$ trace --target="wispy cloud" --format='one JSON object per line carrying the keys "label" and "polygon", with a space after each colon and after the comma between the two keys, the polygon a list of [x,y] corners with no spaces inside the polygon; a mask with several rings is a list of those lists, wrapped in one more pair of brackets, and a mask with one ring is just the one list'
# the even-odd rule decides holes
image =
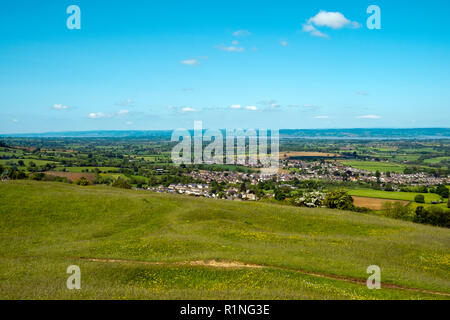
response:
{"label": "wispy cloud", "polygon": [[365,96],[370,95],[366,92],[364,91],[358,91],[357,94],[360,95]]}
{"label": "wispy cloud", "polygon": [[129,106],[133,106],[135,103],[135,101],[131,99],[127,99],[120,101],[115,104],[117,106],[125,107]]}
{"label": "wispy cloud", "polygon": [[323,33],[315,28],[313,25],[308,24],[304,24],[302,29],[304,32],[308,32],[313,36],[328,38],[328,35]]}
{"label": "wispy cloud", "polygon": [[181,60],[180,63],[185,65],[192,66],[196,66],[200,64],[200,62],[196,59],[192,58],[192,59]]}
{"label": "wispy cloud", "polygon": [[126,115],[127,115],[131,112],[128,110],[124,109],[119,111],[118,112],[117,114],[121,116]]}
{"label": "wispy cloud", "polygon": [[181,112],[185,113],[188,112],[196,112],[197,110],[193,108],[189,107],[183,107],[181,110]]}
{"label": "wispy cloud", "polygon": [[355,118],[362,119],[378,119],[382,118],[381,116],[377,115],[361,115],[363,116],[358,116]]}
{"label": "wispy cloud", "polygon": [[245,109],[251,111],[257,111],[258,110],[256,106],[246,106]]}
{"label": "wispy cloud", "polygon": [[91,119],[107,118],[111,118],[113,116],[110,114],[105,114],[101,112],[93,113],[95,112],[91,113],[87,116]]}
{"label": "wispy cloud", "polygon": [[69,109],[69,107],[65,105],[59,104],[54,104],[52,108],[52,109],[57,110],[65,110]]}
{"label": "wispy cloud", "polygon": [[117,116],[126,116],[130,114],[130,111],[126,109],[122,109],[117,112],[106,113],[102,112],[93,112],[88,114],[88,118],[93,119],[109,118],[113,118]]}
{"label": "wispy cloud", "polygon": [[288,46],[288,42],[284,40],[282,40],[281,39],[280,44],[285,47]]}
{"label": "wispy cloud", "polygon": [[252,33],[247,30],[238,30],[232,33],[234,37],[235,36],[247,36],[252,35],[250,34]]}
{"label": "wispy cloud", "polygon": [[330,116],[322,115],[318,115],[320,116],[315,116],[312,118],[317,119],[328,119],[329,117]]}
{"label": "wispy cloud", "polygon": [[233,104],[235,105],[231,105],[230,108],[233,109],[241,109],[242,107],[242,106],[238,104]]}
{"label": "wispy cloud", "polygon": [[232,52],[242,52],[246,50],[242,47],[238,47],[234,45],[228,46],[226,46],[222,44],[215,47],[223,51]]}

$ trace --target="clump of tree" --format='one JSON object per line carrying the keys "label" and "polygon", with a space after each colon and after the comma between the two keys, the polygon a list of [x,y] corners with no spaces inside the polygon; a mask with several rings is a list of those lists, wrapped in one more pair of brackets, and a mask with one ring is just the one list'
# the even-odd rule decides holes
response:
{"label": "clump of tree", "polygon": [[19,170],[15,167],[5,167],[7,168],[0,167],[0,180],[12,180],[25,179],[28,177],[26,173],[23,171]]}
{"label": "clump of tree", "polygon": [[112,187],[127,189],[131,189],[132,186],[131,185],[128,181],[129,180],[124,179],[120,177],[119,177],[112,183]]}
{"label": "clump of tree", "polygon": [[446,210],[440,207],[433,207],[425,208],[422,206],[418,206],[415,211],[415,215],[413,219],[414,222],[433,225],[443,227],[450,228],[450,210]]}
{"label": "clump of tree", "polygon": [[353,199],[345,190],[342,189],[338,190],[333,190],[328,192],[325,197],[322,204],[329,208],[333,209],[346,210],[353,210],[354,208]]}
{"label": "clump of tree", "polygon": [[431,192],[439,195],[444,198],[449,198],[449,190],[446,186],[441,184],[442,185],[437,185],[435,189],[430,190]]}
{"label": "clump of tree", "polygon": [[419,194],[415,196],[414,201],[417,203],[425,203],[425,197],[421,194]]}
{"label": "clump of tree", "polygon": [[411,210],[406,206],[399,202],[386,202],[382,204],[382,209],[385,215],[392,218],[398,219],[411,220]]}

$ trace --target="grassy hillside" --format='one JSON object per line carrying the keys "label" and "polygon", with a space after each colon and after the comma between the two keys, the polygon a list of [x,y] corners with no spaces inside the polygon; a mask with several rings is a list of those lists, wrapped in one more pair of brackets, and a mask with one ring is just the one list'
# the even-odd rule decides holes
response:
{"label": "grassy hillside", "polygon": [[[389,288],[389,284],[450,294],[450,230],[395,220],[377,216],[323,209],[307,209],[264,203],[253,203],[213,200],[102,187],[81,187],[67,184],[26,181],[0,182],[0,299],[47,299],[51,298],[66,299],[202,299],[359,299],[400,298],[449,299],[449,296],[397,288]],[[82,290],[66,290],[66,268],[70,265],[79,265],[82,273]],[[368,265],[379,265],[381,269],[382,290],[368,290],[364,285]],[[239,263],[254,265],[240,268]]]}

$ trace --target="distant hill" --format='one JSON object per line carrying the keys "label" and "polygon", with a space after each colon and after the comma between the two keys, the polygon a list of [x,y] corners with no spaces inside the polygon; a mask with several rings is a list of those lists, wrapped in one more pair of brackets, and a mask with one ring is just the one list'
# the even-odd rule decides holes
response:
{"label": "distant hill", "polygon": [[[280,135],[282,139],[299,138],[330,139],[437,139],[450,138],[450,128],[415,128],[407,129],[385,128],[372,128],[370,129],[358,128],[352,129],[280,129]],[[98,131],[79,131],[57,132],[35,133],[11,134],[4,134],[0,136],[7,137],[53,138],[145,138],[170,139],[172,132],[171,130],[129,130],[125,131],[115,130],[102,130]]]}

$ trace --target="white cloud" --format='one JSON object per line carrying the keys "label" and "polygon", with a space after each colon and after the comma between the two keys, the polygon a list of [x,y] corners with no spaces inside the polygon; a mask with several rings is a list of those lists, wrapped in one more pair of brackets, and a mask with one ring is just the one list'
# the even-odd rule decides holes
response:
{"label": "white cloud", "polygon": [[215,47],[223,51],[232,52],[242,52],[246,50],[242,47],[238,47],[233,45],[231,46],[218,45],[220,46],[217,46]]}
{"label": "white cloud", "polygon": [[96,112],[98,113],[91,113],[87,116],[92,119],[105,118],[110,117],[110,115],[107,115],[101,112]]}
{"label": "white cloud", "polygon": [[233,31],[233,36],[248,36],[252,34],[247,30],[239,30],[234,32]]}
{"label": "white cloud", "polygon": [[288,42],[284,40],[282,40],[281,39],[280,44],[285,47],[288,45]]}
{"label": "white cloud", "polygon": [[251,111],[256,111],[257,109],[257,107],[255,106],[246,106],[245,109]]}
{"label": "white cloud", "polygon": [[316,119],[327,119],[330,117],[328,116],[316,116],[312,118]]}
{"label": "white cloud", "polygon": [[234,45],[238,45],[239,43],[239,41],[237,40],[233,40],[232,43]]}
{"label": "white cloud", "polygon": [[180,110],[183,112],[195,112],[196,110],[194,108],[188,107],[184,107]]}
{"label": "white cloud", "polygon": [[329,12],[321,10],[318,14],[308,20],[308,24],[311,25],[313,24],[318,27],[322,27],[324,26],[329,27],[333,29],[340,29],[344,27],[349,26],[355,28],[359,28],[360,24],[356,22],[353,22],[346,18],[342,13],[338,12]]}
{"label": "white cloud", "polygon": [[364,91],[358,91],[357,94],[365,96],[369,95],[368,94],[368,93]]}
{"label": "white cloud", "polygon": [[128,121],[127,120],[126,125],[132,125],[135,124],[131,121]]}
{"label": "white cloud", "polygon": [[237,104],[233,105],[231,105],[230,108],[233,109],[241,109],[242,108],[241,105]]}
{"label": "white cloud", "polygon": [[125,115],[129,114],[129,110],[127,110],[123,109],[125,110],[120,110],[117,114],[122,116]]}
{"label": "white cloud", "polygon": [[345,17],[342,13],[338,12],[329,12],[322,10],[317,14],[308,19],[306,24],[304,24],[302,29],[304,32],[308,32],[313,36],[323,37],[327,38],[329,36],[316,28],[317,27],[328,27],[334,29],[340,29],[346,27],[355,28],[359,28],[362,26],[357,22],[351,21]]}
{"label": "white cloud", "polygon": [[180,61],[181,64],[192,66],[195,66],[201,64],[197,61],[199,60],[193,59],[188,59]]}
{"label": "white cloud", "polygon": [[52,108],[56,110],[64,110],[69,109],[69,107],[65,105],[59,104],[54,104]]}
{"label": "white cloud", "polygon": [[309,24],[305,24],[304,26],[303,24],[303,31],[306,32],[310,32],[311,35],[314,36],[328,38],[328,35],[323,33],[315,28],[314,26]]}
{"label": "white cloud", "polygon": [[16,123],[20,122],[16,119],[13,119],[12,122]]}
{"label": "white cloud", "polygon": [[363,116],[358,116],[355,118],[362,119],[379,119],[382,117],[378,115],[361,115]]}

